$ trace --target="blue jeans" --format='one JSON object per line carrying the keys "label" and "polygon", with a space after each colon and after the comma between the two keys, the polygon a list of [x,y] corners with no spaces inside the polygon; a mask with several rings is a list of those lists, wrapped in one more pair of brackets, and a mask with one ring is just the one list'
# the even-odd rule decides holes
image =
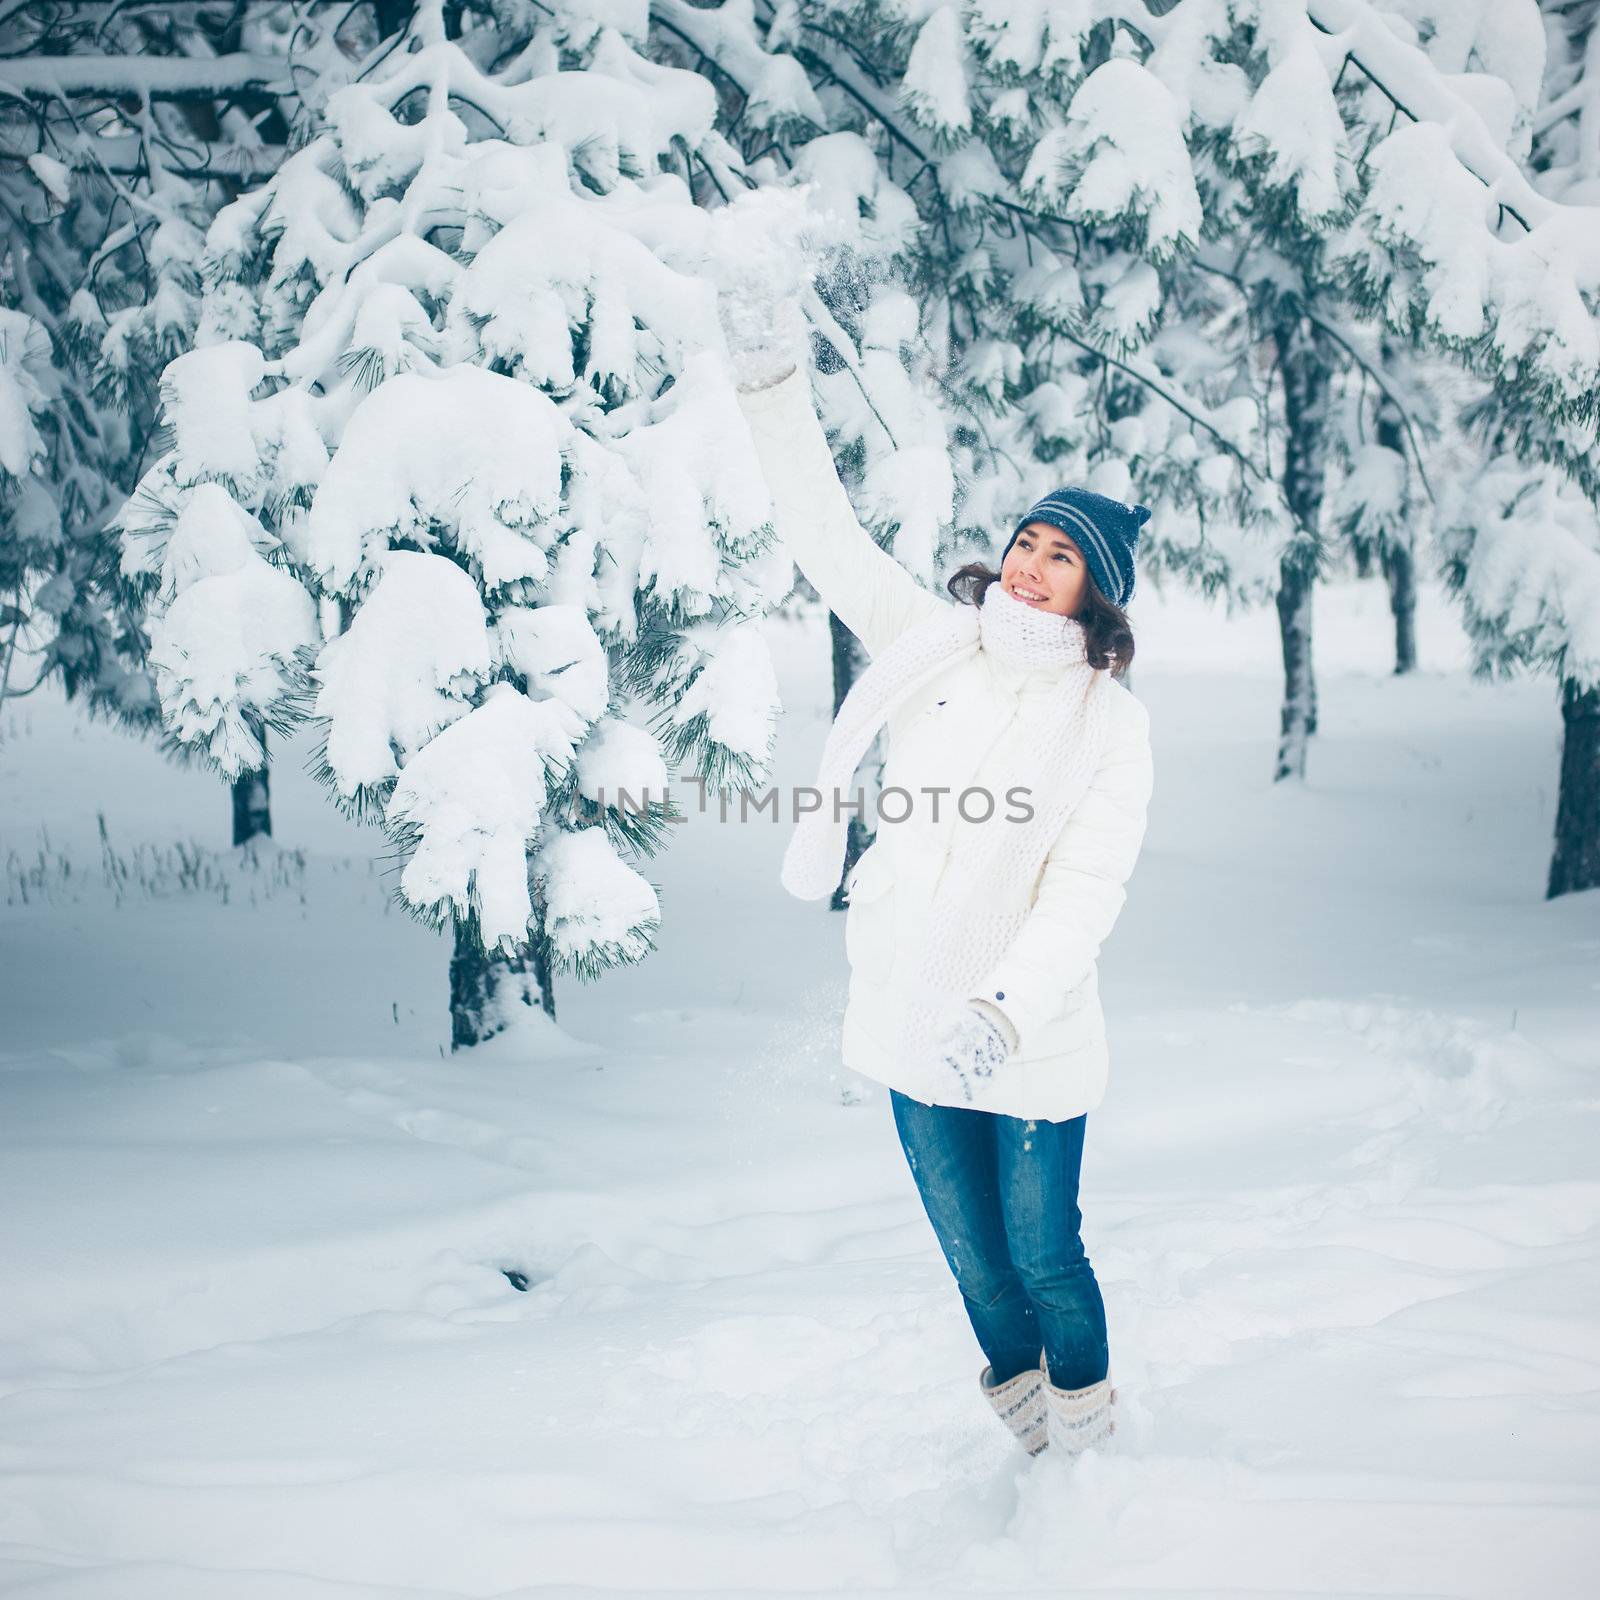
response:
{"label": "blue jeans", "polygon": [[1101,1381],[1110,1371],[1103,1298],[1080,1236],[1079,1183],[1086,1115],[1060,1122],[1030,1120],[975,1109],[925,1104],[891,1089],[890,1096],[897,1130],[928,1216],[958,1286],[978,1342],[999,1383],[1039,1364],[1042,1349],[1052,1384],[1075,1390]]}

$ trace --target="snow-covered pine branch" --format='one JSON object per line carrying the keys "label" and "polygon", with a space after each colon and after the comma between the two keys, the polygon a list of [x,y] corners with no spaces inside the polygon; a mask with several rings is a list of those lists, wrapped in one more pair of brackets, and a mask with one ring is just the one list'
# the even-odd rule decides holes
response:
{"label": "snow-covered pine branch", "polygon": [[[1364,153],[1372,178],[1347,232],[1333,243],[1331,261],[1347,273],[1366,307],[1380,311],[1397,331],[1421,333],[1506,391],[1511,404],[1592,428],[1600,389],[1600,205],[1539,192],[1518,164],[1512,145],[1517,87],[1525,98],[1537,92],[1544,45],[1535,4],[1526,0],[1500,14],[1502,100],[1495,105],[1477,89],[1485,76],[1446,73],[1431,53],[1397,35],[1393,20],[1363,0],[1308,0],[1308,15],[1322,34],[1318,47],[1329,65],[1351,62],[1398,112],[1398,126]],[[1579,471],[1586,450],[1574,449],[1562,464]],[[1600,477],[1587,470],[1589,492],[1600,497]]]}
{"label": "snow-covered pine branch", "polygon": [[55,100],[97,95],[110,98],[211,100],[249,88],[277,92],[288,87],[289,67],[281,57],[237,54],[213,57],[136,59],[125,56],[33,56],[8,59],[0,75],[0,94]]}
{"label": "snow-covered pine branch", "polygon": [[1487,673],[1532,664],[1570,676],[1581,690],[1600,689],[1600,528],[1592,504],[1553,468],[1531,468],[1513,455],[1501,455],[1447,484],[1439,529],[1446,574],[1460,599],[1480,671]]}

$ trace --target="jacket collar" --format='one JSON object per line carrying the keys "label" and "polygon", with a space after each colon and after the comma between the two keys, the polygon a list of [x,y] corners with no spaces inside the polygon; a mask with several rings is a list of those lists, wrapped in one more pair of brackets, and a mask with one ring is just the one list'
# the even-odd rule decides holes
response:
{"label": "jacket collar", "polygon": [[994,682],[1009,693],[1015,695],[1048,692],[1069,669],[1070,663],[1041,664],[1025,667],[1004,660],[993,652],[980,649],[979,656],[987,667]]}

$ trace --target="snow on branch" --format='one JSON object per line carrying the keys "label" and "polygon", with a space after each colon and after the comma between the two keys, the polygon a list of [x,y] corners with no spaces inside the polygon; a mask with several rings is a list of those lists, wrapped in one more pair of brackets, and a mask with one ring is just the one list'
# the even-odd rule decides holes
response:
{"label": "snow on branch", "polygon": [[19,98],[61,98],[99,94],[147,99],[209,98],[246,89],[281,90],[287,86],[288,66],[284,59],[240,53],[209,58],[44,56],[8,59],[0,70],[0,93],[8,92]]}
{"label": "snow on branch", "polygon": [[[1534,402],[1558,416],[1592,417],[1600,378],[1600,335],[1593,303],[1600,290],[1600,207],[1566,204],[1538,194],[1488,128],[1478,108],[1424,52],[1397,36],[1363,0],[1306,0],[1326,63],[1353,61],[1411,122],[1378,142],[1366,158],[1374,179],[1349,234],[1336,242],[1335,257],[1353,275],[1363,297],[1398,327],[1417,317],[1438,342],[1474,357],[1504,383],[1534,382]],[[1526,230],[1515,240],[1500,238],[1498,210]]]}
{"label": "snow on branch", "polygon": [[[1572,209],[1539,195],[1485,123],[1477,104],[1459,90],[1422,49],[1403,40],[1365,0],[1307,0],[1308,17],[1323,35],[1317,44],[1333,71],[1348,56],[1399,110],[1416,122],[1430,122],[1443,129],[1457,160],[1490,191],[1489,201],[1502,206],[1529,230]],[[1591,263],[1600,272],[1600,215],[1588,218]]]}
{"label": "snow on branch", "polygon": [[1515,661],[1552,665],[1586,690],[1600,685],[1600,529],[1591,504],[1559,475],[1501,454],[1449,486],[1439,530],[1445,580],[1461,599],[1478,669],[1486,673]]}

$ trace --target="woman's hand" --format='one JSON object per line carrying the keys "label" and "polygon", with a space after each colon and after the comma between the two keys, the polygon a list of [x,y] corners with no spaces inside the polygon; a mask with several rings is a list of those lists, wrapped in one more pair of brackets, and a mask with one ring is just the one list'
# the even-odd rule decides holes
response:
{"label": "woman's hand", "polygon": [[811,285],[815,268],[812,254],[818,241],[818,223],[808,212],[804,189],[765,188],[749,191],[710,215],[703,272],[717,287],[717,312],[738,388],[747,391],[776,383],[810,359],[809,326],[801,308],[801,297]]}
{"label": "woman's hand", "polygon": [[1002,1028],[977,1005],[970,1005],[960,1020],[947,1031],[936,1048],[941,1061],[960,1081],[965,1098],[970,1102],[973,1098],[971,1078],[989,1078],[996,1068],[1004,1064],[1011,1054],[1011,1042]]}

